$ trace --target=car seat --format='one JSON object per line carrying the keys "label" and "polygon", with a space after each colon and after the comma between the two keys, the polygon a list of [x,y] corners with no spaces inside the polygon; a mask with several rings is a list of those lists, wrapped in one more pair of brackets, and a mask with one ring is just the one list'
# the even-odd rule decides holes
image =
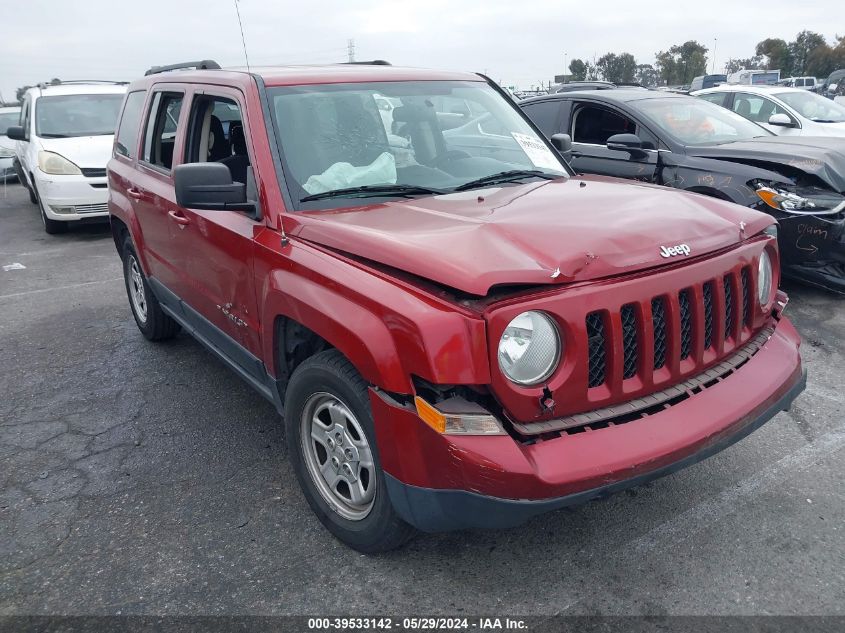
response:
{"label": "car seat", "polygon": [[229,139],[233,154],[218,160],[227,166],[231,172],[233,181],[246,183],[247,173],[247,169],[250,165],[244,131],[243,124],[239,122],[233,122],[230,124]]}
{"label": "car seat", "polygon": [[208,162],[219,161],[224,158],[231,156],[231,148],[229,140],[226,139],[223,126],[218,117],[211,115],[210,119],[208,143]]}
{"label": "car seat", "polygon": [[757,121],[763,123],[767,123],[769,119],[774,112],[775,108],[775,104],[767,100],[766,100],[761,107],[757,117]]}

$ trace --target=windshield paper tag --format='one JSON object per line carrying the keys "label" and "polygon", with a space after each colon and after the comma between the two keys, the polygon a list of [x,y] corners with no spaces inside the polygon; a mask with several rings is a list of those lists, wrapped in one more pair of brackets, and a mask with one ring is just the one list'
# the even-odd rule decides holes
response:
{"label": "windshield paper tag", "polygon": [[520,146],[534,166],[552,170],[563,173],[559,162],[553,154],[541,140],[536,137],[514,132],[511,132],[512,136]]}

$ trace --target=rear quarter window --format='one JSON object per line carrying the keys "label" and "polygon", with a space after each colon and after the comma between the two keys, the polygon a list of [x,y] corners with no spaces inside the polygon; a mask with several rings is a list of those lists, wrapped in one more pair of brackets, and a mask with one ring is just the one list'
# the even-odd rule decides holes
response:
{"label": "rear quarter window", "polygon": [[134,159],[137,154],[139,127],[146,95],[146,91],[134,91],[127,95],[116,138],[114,149],[115,153]]}

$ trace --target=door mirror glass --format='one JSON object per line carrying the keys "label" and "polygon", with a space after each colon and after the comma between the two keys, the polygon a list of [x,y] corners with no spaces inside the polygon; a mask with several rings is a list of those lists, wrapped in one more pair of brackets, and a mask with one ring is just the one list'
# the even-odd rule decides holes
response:
{"label": "door mirror glass", "polygon": [[24,128],[21,126],[11,126],[6,130],[6,135],[10,140],[23,141],[25,140]]}
{"label": "door mirror glass", "polygon": [[771,116],[768,120],[769,125],[785,127],[795,127],[795,125],[792,121],[789,116],[783,113],[776,113]]}
{"label": "door mirror glass", "polygon": [[208,162],[204,163],[188,163],[176,166],[173,171],[176,201],[179,206],[187,208],[211,210],[229,210],[254,211],[255,204],[247,201],[245,183],[233,182],[229,168],[221,163]]}

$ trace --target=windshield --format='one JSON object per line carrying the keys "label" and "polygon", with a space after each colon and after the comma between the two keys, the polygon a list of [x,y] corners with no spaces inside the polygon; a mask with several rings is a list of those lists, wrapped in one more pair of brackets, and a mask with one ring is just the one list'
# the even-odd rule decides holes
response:
{"label": "windshield", "polygon": [[19,122],[19,111],[13,112],[4,112],[0,113],[0,136],[5,136],[8,128],[13,126],[17,126]]}
{"label": "windshield", "polygon": [[685,145],[704,145],[746,140],[772,134],[760,126],[725,108],[699,98],[688,98],[644,99],[637,102],[640,110],[665,132]]}
{"label": "windshield", "polygon": [[494,183],[525,182],[533,178],[563,177],[568,173],[558,157],[525,120],[519,111],[487,83],[466,81],[411,81],[282,87],[268,89],[273,120],[292,197],[300,208],[316,209],[340,206],[331,191],[356,189],[354,198],[379,197],[423,195],[491,185],[492,181],[474,182],[499,174]]}
{"label": "windshield", "polygon": [[806,118],[818,122],[845,122],[845,107],[829,99],[808,91],[788,92],[775,93],[775,96]]}
{"label": "windshield", "polygon": [[68,95],[39,97],[35,105],[36,136],[51,138],[110,135],[114,133],[121,104],[124,98],[124,94],[88,94],[84,95]]}

